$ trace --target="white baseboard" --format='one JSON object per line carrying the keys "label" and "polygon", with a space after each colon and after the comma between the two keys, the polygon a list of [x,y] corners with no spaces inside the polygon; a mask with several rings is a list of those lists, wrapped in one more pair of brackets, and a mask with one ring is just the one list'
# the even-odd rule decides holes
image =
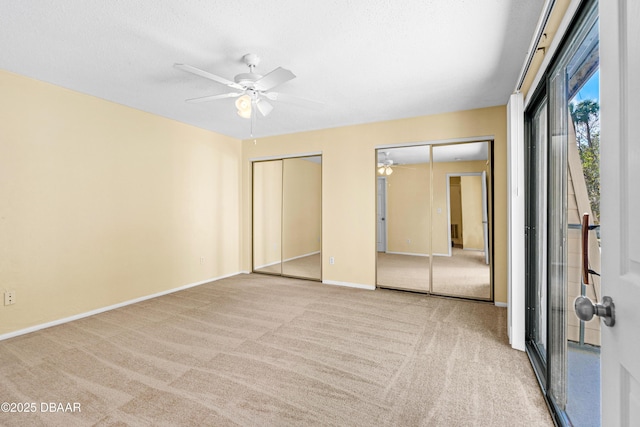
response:
{"label": "white baseboard", "polygon": [[266,264],[258,266],[257,266],[253,269],[256,270],[272,266],[275,265],[280,264],[283,262],[280,260]]}
{"label": "white baseboard", "polygon": [[[390,254],[405,255],[410,256],[429,257],[429,254],[419,253],[398,252],[397,252],[388,251],[384,253]],[[433,253],[433,256],[447,256],[447,257],[451,256],[450,254],[446,253]]]}
{"label": "white baseboard", "polygon": [[494,302],[495,306],[500,307],[506,308],[508,307],[508,303],[502,302],[496,302],[498,301]]}
{"label": "white baseboard", "polygon": [[428,254],[418,253],[399,252],[388,251],[385,253],[390,254],[402,255],[415,256],[426,257],[430,256]]}
{"label": "white baseboard", "polygon": [[302,258],[320,253],[320,251],[316,251],[310,253],[304,254],[290,258],[286,259],[285,260],[281,262],[280,260],[267,264],[255,267],[255,271],[256,270],[285,262],[291,261],[297,259]]}
{"label": "white baseboard", "polygon": [[239,272],[213,278],[212,278],[190,284],[149,295],[144,296],[112,305],[100,308],[87,312],[41,324],[0,335],[0,341],[26,334],[51,327],[59,325],[84,318],[133,304],[147,300],[183,290],[211,282],[216,281],[237,275]]}
{"label": "white baseboard", "polygon": [[290,258],[284,260],[284,262],[287,262],[293,260],[310,256],[314,255],[319,254],[322,252],[320,251],[315,251],[310,253],[304,254]]}
{"label": "white baseboard", "polygon": [[327,280],[323,280],[322,283],[325,284],[330,285],[347,287],[363,289],[370,290],[374,290],[376,289],[374,285],[369,285],[353,283],[336,281]]}

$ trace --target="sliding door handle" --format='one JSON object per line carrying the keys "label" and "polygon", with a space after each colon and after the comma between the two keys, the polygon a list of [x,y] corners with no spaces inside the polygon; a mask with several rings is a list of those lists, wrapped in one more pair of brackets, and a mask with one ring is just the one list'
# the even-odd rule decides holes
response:
{"label": "sliding door handle", "polygon": [[582,257],[582,285],[583,295],[577,297],[574,302],[574,309],[578,318],[583,321],[590,321],[595,315],[602,318],[606,326],[615,326],[615,306],[611,297],[606,296],[602,298],[602,303],[593,303],[589,298],[584,295],[584,287],[590,284],[589,280],[590,274],[600,275],[589,268],[589,254],[588,250],[589,244],[589,231],[598,226],[589,226],[589,214],[583,214],[581,227],[582,241],[581,247]]}
{"label": "sliding door handle", "polygon": [[581,227],[582,241],[581,247],[582,257],[582,281],[584,285],[589,285],[589,254],[588,250],[589,234],[589,214],[585,213],[583,215]]}

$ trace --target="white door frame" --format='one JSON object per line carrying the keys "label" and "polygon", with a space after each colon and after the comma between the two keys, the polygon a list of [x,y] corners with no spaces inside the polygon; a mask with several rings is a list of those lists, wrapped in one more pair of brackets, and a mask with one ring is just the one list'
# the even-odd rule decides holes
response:
{"label": "white door frame", "polygon": [[[447,173],[446,178],[446,190],[447,212],[447,224],[448,242],[451,242],[451,212],[450,189],[450,177],[475,176],[480,176],[482,180],[483,226],[485,253],[486,264],[489,264],[488,251],[488,219],[487,210],[488,204],[486,182],[486,171],[481,172],[453,173]],[[448,252],[447,256],[452,256],[452,251],[450,243],[448,246]]]}

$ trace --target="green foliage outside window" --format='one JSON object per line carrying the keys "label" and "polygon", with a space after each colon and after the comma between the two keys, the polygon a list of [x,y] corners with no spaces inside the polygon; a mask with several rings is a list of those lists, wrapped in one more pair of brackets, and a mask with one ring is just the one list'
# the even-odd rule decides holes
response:
{"label": "green foliage outside window", "polygon": [[598,102],[594,100],[584,100],[576,104],[570,103],[569,106],[571,115],[576,131],[576,138],[591,207],[594,218],[592,219],[592,223],[599,224],[600,208],[600,174],[599,170],[600,148],[600,134],[599,111],[600,107]]}

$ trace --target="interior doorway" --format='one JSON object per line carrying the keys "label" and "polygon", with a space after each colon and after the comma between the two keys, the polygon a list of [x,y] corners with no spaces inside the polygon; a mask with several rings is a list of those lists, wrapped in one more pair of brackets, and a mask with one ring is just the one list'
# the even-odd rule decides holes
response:
{"label": "interior doorway", "polygon": [[461,249],[482,251],[485,258],[485,263],[489,265],[489,257],[488,248],[489,244],[488,227],[488,210],[486,172],[477,173],[453,173],[447,175],[447,200],[449,239],[451,243],[449,257],[453,254],[453,249]]}

